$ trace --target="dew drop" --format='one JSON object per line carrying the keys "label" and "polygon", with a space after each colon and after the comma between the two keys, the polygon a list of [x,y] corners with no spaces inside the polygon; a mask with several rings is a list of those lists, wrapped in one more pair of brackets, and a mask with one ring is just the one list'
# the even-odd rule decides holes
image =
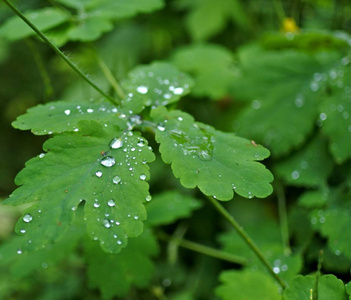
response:
{"label": "dew drop", "polygon": [[325,113],[321,113],[320,116],[319,116],[322,121],[323,121],[327,119],[327,115]]}
{"label": "dew drop", "polygon": [[294,180],[298,179],[300,175],[298,171],[294,170],[291,174],[292,179]]}
{"label": "dew drop", "polygon": [[112,180],[114,184],[117,184],[121,182],[121,178],[117,175],[115,176],[114,176],[113,180]]}
{"label": "dew drop", "polygon": [[256,110],[260,109],[261,107],[261,102],[258,100],[253,100],[251,104],[252,108]]}
{"label": "dew drop", "polygon": [[28,214],[25,214],[23,217],[23,221],[27,223],[31,222],[33,218],[32,215]]}
{"label": "dew drop", "polygon": [[147,195],[149,196],[146,196],[145,200],[148,202],[152,200],[152,196],[151,195]]}
{"label": "dew drop", "polygon": [[164,130],[165,132],[165,128],[164,125],[160,124],[157,126],[157,129],[163,132]]}
{"label": "dew drop", "polygon": [[276,274],[280,273],[280,268],[278,267],[274,267],[273,270],[274,273]]}
{"label": "dew drop", "polygon": [[103,175],[102,171],[98,171],[94,174],[98,177],[101,177]]}
{"label": "dew drop", "polygon": [[45,153],[41,153],[39,156],[39,158],[43,158],[45,155]]}
{"label": "dew drop", "polygon": [[17,252],[17,254],[22,254],[22,250],[20,249],[18,249]]}
{"label": "dew drop", "polygon": [[145,180],[146,179],[146,175],[145,174],[141,174],[139,178],[142,180]]}
{"label": "dew drop", "polygon": [[175,95],[179,95],[183,94],[184,90],[182,87],[178,87],[174,89],[173,92]]}
{"label": "dew drop", "polygon": [[110,147],[113,149],[117,149],[122,147],[123,146],[123,142],[121,138],[114,138],[110,143]]}
{"label": "dew drop", "polygon": [[88,114],[89,113],[93,113],[94,111],[95,110],[88,108],[90,109],[87,109]]}
{"label": "dew drop", "polygon": [[121,240],[117,240],[117,244],[120,245],[122,244],[122,241]]}
{"label": "dew drop", "polygon": [[136,90],[137,90],[138,93],[142,94],[146,94],[148,91],[148,87],[144,86],[140,85],[142,86],[138,86]]}
{"label": "dew drop", "polygon": [[139,218],[136,214],[134,217],[134,220],[138,220]]}
{"label": "dew drop", "polygon": [[106,219],[104,219],[103,222],[103,226],[106,228],[110,228],[111,226],[110,222]]}
{"label": "dew drop", "polygon": [[20,232],[21,233],[23,234],[27,232],[26,231],[25,229],[21,229]]}
{"label": "dew drop", "polygon": [[183,121],[183,118],[182,117],[178,117],[179,122],[180,121]]}
{"label": "dew drop", "polygon": [[102,163],[100,164],[106,167],[113,167],[111,166],[115,165],[115,159],[112,157],[108,156],[104,158],[103,158],[100,163]]}
{"label": "dew drop", "polygon": [[64,111],[65,115],[70,115],[71,111],[68,109]]}
{"label": "dew drop", "polygon": [[100,207],[100,204],[96,202],[92,205],[96,208]]}
{"label": "dew drop", "polygon": [[112,199],[111,199],[107,202],[108,206],[112,207],[115,206],[115,201]]}

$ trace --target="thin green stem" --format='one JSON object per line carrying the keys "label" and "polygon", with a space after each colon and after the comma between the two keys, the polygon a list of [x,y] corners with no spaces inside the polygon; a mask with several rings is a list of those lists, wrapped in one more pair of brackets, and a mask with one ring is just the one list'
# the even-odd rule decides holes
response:
{"label": "thin green stem", "polygon": [[104,97],[109,101],[115,105],[116,104],[120,104],[120,102],[115,99],[114,99],[108,95],[95,84],[72,62],[70,60],[60,49],[49,40],[43,32],[42,32],[23,15],[9,0],[3,0],[8,7],[12,10],[30,27],[36,32],[36,34],[42,38],[44,42],[48,44],[71,68],[85,81]]}
{"label": "thin green stem", "polygon": [[318,285],[321,272],[321,270],[323,259],[323,250],[320,250],[319,254],[318,265],[315,280],[313,294],[313,300],[317,300],[318,298]]}
{"label": "thin green stem", "polygon": [[212,197],[208,197],[208,198],[213,205],[224,218],[231,224],[246,243],[249,247],[255,254],[262,263],[265,266],[272,277],[277,280],[277,281],[281,286],[284,290],[286,287],[286,283],[275,273],[274,272],[272,267],[261,251],[258,248],[252,240],[240,225],[228,211],[216,200]]}
{"label": "thin green stem", "polygon": [[286,255],[290,255],[291,251],[289,241],[289,230],[287,214],[286,205],[286,199],[284,190],[281,184],[278,182],[276,185],[276,190],[278,202],[278,207],[280,224],[281,234],[284,252]]}
{"label": "thin green stem", "polygon": [[184,248],[216,258],[222,260],[237,264],[244,265],[248,262],[245,258],[238,256],[225,252],[206,246],[190,241],[183,239],[175,238],[168,235],[160,231],[157,235],[160,239],[165,241],[174,243]]}
{"label": "thin green stem", "polygon": [[114,76],[111,71],[108,67],[105,62],[97,52],[95,48],[92,45],[91,47],[93,52],[97,60],[99,66],[105,77],[108,81],[115,92],[120,99],[123,99],[125,96],[125,94],[122,88],[117,80]]}
{"label": "thin green stem", "polygon": [[46,69],[43,61],[40,55],[39,55],[34,43],[31,38],[27,38],[26,41],[28,47],[32,53],[37,66],[41,77],[45,87],[45,91],[46,97],[47,99],[51,99],[53,97],[54,93],[50,78]]}

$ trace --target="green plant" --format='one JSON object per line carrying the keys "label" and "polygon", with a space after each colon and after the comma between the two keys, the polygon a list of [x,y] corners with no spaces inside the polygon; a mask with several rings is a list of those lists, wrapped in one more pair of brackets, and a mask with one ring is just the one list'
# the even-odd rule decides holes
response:
{"label": "green plant", "polygon": [[[317,30],[307,12],[277,1],[266,11],[260,11],[257,1],[249,1],[246,8],[238,0],[206,1],[174,1],[166,4],[161,0],[134,1],[110,0],[50,0],[50,6],[32,9],[23,14],[8,0],[2,2],[18,15],[7,20],[0,28],[0,37],[13,42],[25,38],[34,56],[44,87],[42,95],[48,102],[30,108],[12,123],[15,128],[50,137],[43,145],[44,152],[29,160],[16,177],[17,189],[2,204],[21,205],[21,216],[15,227],[17,235],[7,239],[0,245],[0,276],[4,276],[4,286],[0,286],[0,297],[32,297],[40,299],[93,299],[97,297],[132,299],[208,299],[216,296],[223,299],[345,299],[351,295],[347,276],[351,265],[349,223],[350,208],[351,104],[350,38],[341,22],[337,22],[340,8],[335,6],[333,26]],[[69,68],[55,60],[55,66],[68,77],[67,82],[55,83],[50,78],[58,75],[45,64],[38,51],[49,45]],[[67,47],[79,42],[80,61],[96,71],[97,83],[57,46]],[[325,15],[333,4],[328,0],[318,5],[309,4],[309,10]],[[229,46],[227,39],[233,29],[244,34]],[[70,76],[72,69],[86,82],[82,94],[80,81]],[[288,10],[292,17],[300,18],[301,31],[284,13]],[[268,32],[283,21],[285,32]],[[261,12],[263,25],[260,32],[255,28]],[[185,42],[185,29],[189,32],[194,43]],[[267,164],[272,173],[261,163],[272,152]],[[59,101],[51,101],[63,86]],[[181,251],[180,246],[206,256]],[[351,4],[344,4],[343,11],[351,11]],[[36,34],[43,43],[29,36]],[[344,32],[331,31],[339,26]],[[103,35],[112,32],[104,41]],[[140,18],[139,13],[150,14]]]}

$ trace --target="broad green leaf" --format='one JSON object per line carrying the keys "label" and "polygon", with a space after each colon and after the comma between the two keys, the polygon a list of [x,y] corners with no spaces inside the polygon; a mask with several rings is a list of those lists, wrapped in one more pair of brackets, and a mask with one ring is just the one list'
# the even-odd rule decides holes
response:
{"label": "broad green leaf", "polygon": [[350,242],[351,238],[351,233],[349,229],[351,225],[351,215],[350,211],[351,207],[350,202],[351,194],[343,194],[339,196],[340,200],[329,207],[324,209],[318,209],[314,210],[311,214],[311,222],[317,230],[318,228],[322,235],[328,238],[328,245],[331,250],[337,255],[344,254],[347,258],[351,259],[351,246]]}
{"label": "broad green leaf", "polygon": [[255,300],[259,299],[266,300],[279,300],[283,298],[279,294],[278,287],[273,279],[267,274],[262,273],[257,271],[251,271],[247,270],[241,271],[233,271],[223,271],[220,276],[219,280],[220,280],[222,284],[216,288],[215,293],[223,300],[230,300],[234,299],[239,300]]}
{"label": "broad green leaf", "polygon": [[[63,23],[68,20],[68,16],[63,10],[56,8],[49,7],[38,10],[29,11],[24,14],[39,30],[44,31],[48,30]],[[0,35],[7,38],[11,40],[18,40],[36,33],[21,19],[17,15],[7,20],[4,25],[1,26],[0,31]]]}
{"label": "broad green leaf", "polygon": [[202,44],[198,45],[192,45],[181,48],[175,52],[172,60],[180,69],[193,75],[195,80],[195,85],[193,89],[192,94],[200,97],[205,96],[215,99],[219,99],[229,94],[229,88],[232,84],[233,80],[235,80],[236,73],[233,62],[233,54],[225,48],[218,45],[210,44]]}
{"label": "broad green leaf", "polygon": [[123,131],[115,125],[106,122],[106,127],[94,121],[80,121],[78,124],[79,132],[58,135],[44,143],[44,149],[48,153],[28,161],[25,168],[16,176],[16,184],[21,186],[4,202],[14,205],[25,203],[36,202],[33,206],[26,210],[23,217],[16,225],[16,231],[21,234],[22,230],[26,230],[25,237],[29,242],[28,249],[39,248],[56,240],[62,236],[74,218],[77,206],[84,201],[85,218],[89,235],[100,243],[104,250],[108,252],[118,252],[121,248],[126,246],[128,236],[133,237],[140,235],[142,231],[142,223],[146,218],[146,212],[143,203],[148,195],[148,185],[145,180],[149,177],[147,162],[154,160],[154,155],[138,132]]}
{"label": "broad green leaf", "polygon": [[234,0],[223,0],[219,1],[203,0],[191,0],[189,5],[191,9],[187,16],[186,23],[192,37],[196,41],[204,41],[223,30],[227,23],[232,19],[243,27],[247,26],[247,21],[245,13],[240,4],[240,1]]}
{"label": "broad green leaf", "polygon": [[326,98],[320,107],[320,114],[322,118],[322,131],[327,135],[330,140],[330,150],[336,162],[340,164],[344,162],[351,157],[351,82],[350,57],[346,57],[341,62],[341,66],[330,70],[328,76],[330,78],[329,82],[332,87],[330,93],[330,97]]}
{"label": "broad green leaf", "polygon": [[88,272],[89,282],[91,287],[100,289],[104,299],[109,299],[117,296],[121,297],[125,297],[132,286],[143,288],[147,287],[153,274],[154,265],[150,258],[158,253],[158,246],[156,241],[150,230],[146,229],[141,236],[129,240],[128,246],[117,254],[107,254],[100,249],[100,247],[91,241],[86,243],[85,251],[85,255],[88,265]]}
{"label": "broad green leaf", "polygon": [[[126,107],[131,107],[134,112],[137,113],[145,106],[153,106],[166,105],[177,101],[182,97],[189,93],[190,89],[193,85],[193,81],[189,76],[182,72],[172,65],[164,62],[155,62],[150,65],[139,66],[128,73],[129,79],[122,83],[125,89],[129,91],[129,95],[123,100]],[[137,96],[137,100],[135,100],[134,95],[135,93]],[[138,101],[136,105],[134,101]]]}
{"label": "broad green leaf", "polygon": [[242,74],[242,79],[236,81],[233,90],[233,96],[252,101],[251,105],[244,109],[239,118],[235,123],[235,128],[238,134],[249,137],[265,145],[271,150],[273,155],[278,156],[285,154],[293,148],[300,146],[305,140],[307,135],[311,132],[319,114],[316,107],[326,95],[325,90],[327,77],[321,74],[329,67],[330,61],[334,62],[335,58],[331,53],[319,60],[314,56],[289,50],[281,51],[266,51],[255,48],[241,50],[240,55]]}
{"label": "broad green leaf", "polygon": [[206,196],[213,196],[220,200],[229,200],[233,198],[234,191],[244,197],[265,197],[273,191],[270,183],[273,179],[272,174],[261,164],[257,162],[269,156],[269,151],[262,147],[229,133],[218,131],[207,125],[193,121],[193,117],[186,113],[176,110],[168,112],[163,106],[151,111],[151,116],[158,124],[156,131],[156,139],[160,146],[160,150],[163,161],[172,165],[172,169],[176,178],[180,178],[181,184],[187,188],[193,188],[198,187]]}
{"label": "broad green leaf", "polygon": [[119,124],[123,123],[122,120],[126,123],[126,117],[114,106],[107,102],[79,103],[60,101],[52,102],[42,105],[38,105],[32,108],[28,109],[27,113],[18,117],[12,124],[15,128],[23,130],[31,130],[34,134],[43,135],[54,133],[61,133],[67,131],[78,131],[78,122],[82,120],[92,120],[100,122],[104,122],[113,121]]}
{"label": "broad green leaf", "polygon": [[107,19],[104,15],[99,14],[99,15],[94,14],[92,15],[88,15],[83,19],[81,21],[77,26],[71,28],[67,33],[70,40],[75,41],[82,41],[84,42],[97,40],[104,33],[113,30],[113,25],[111,21]]}
{"label": "broad green leaf", "polygon": [[201,207],[201,202],[195,198],[187,195],[182,194],[176,191],[169,191],[153,196],[152,201],[146,205],[148,218],[147,219],[147,224],[154,226],[168,224],[172,223],[176,220],[180,218],[185,218],[190,216],[193,210],[195,210]]}
{"label": "broad green leaf", "polygon": [[325,185],[333,167],[333,162],[327,150],[327,146],[323,138],[318,135],[303,148],[296,153],[281,161],[276,164],[275,170],[278,176],[282,177],[287,184],[296,186],[315,187],[320,187]]}
{"label": "broad green leaf", "polygon": [[[305,276],[301,275],[296,275],[289,284],[288,288],[284,290],[283,297],[284,300],[310,300],[311,298],[311,289],[313,298],[315,280],[315,276],[309,275]],[[329,274],[320,277],[318,283],[318,300],[346,300],[347,298],[345,287],[342,281],[333,275]]]}

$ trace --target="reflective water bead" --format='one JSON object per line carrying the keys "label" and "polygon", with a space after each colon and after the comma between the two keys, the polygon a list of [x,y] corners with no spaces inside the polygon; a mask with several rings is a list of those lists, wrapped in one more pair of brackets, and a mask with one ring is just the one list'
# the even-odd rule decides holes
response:
{"label": "reflective water bead", "polygon": [[183,94],[184,90],[182,87],[178,87],[174,89],[173,92],[175,95],[179,95]]}
{"label": "reflective water bead", "polygon": [[106,167],[113,167],[111,166],[115,165],[115,159],[112,157],[108,156],[104,158],[103,158],[100,163],[102,163],[100,164]]}
{"label": "reflective water bead", "polygon": [[96,202],[92,205],[96,208],[100,207],[100,204]]}
{"label": "reflective water bead", "polygon": [[122,244],[122,241],[118,240],[117,239],[117,244],[120,245]]}
{"label": "reflective water bead", "polygon": [[70,115],[71,111],[68,109],[64,111],[65,115]]}
{"label": "reflective water bead", "polygon": [[145,200],[148,202],[152,200],[152,196],[151,195],[147,195],[149,196],[146,196]]}
{"label": "reflective water bead", "polygon": [[142,86],[138,86],[136,90],[137,90],[138,93],[142,94],[146,94],[148,91],[148,87],[144,86],[140,85]]}
{"label": "reflective water bead", "polygon": [[123,142],[121,138],[116,138],[112,139],[110,143],[110,147],[113,149],[117,149],[122,147],[123,146]]}
{"label": "reflective water bead", "polygon": [[22,254],[22,250],[20,249],[18,249],[17,252],[17,254]]}
{"label": "reflective water bead", "polygon": [[137,216],[138,215],[134,216],[134,220],[138,220],[140,218]]}
{"label": "reflective water bead", "polygon": [[121,182],[121,178],[117,175],[115,176],[114,176],[113,180],[112,180],[114,184],[117,184]]}
{"label": "reflective water bead", "polygon": [[26,231],[25,229],[21,229],[20,232],[21,233],[23,234],[27,232]]}
{"label": "reflective water bead", "polygon": [[87,109],[88,114],[89,113],[93,113],[94,111],[95,110],[88,108],[90,109]]}
{"label": "reflective water bead", "polygon": [[98,177],[101,177],[103,175],[102,171],[98,171],[94,174]]}
{"label": "reflective water bead", "polygon": [[298,179],[300,175],[298,171],[296,171],[296,170],[292,172],[291,176],[293,180],[294,180]]}
{"label": "reflective water bead", "polygon": [[110,228],[111,226],[110,222],[106,219],[104,219],[103,222],[103,226],[106,228]]}
{"label": "reflective water bead", "polygon": [[39,158],[43,158],[45,155],[45,153],[41,153],[39,156]]}
{"label": "reflective water bead", "polygon": [[139,178],[142,180],[145,180],[146,179],[146,175],[145,174],[141,174]]}
{"label": "reflective water bead", "polygon": [[33,218],[32,215],[28,214],[25,214],[23,217],[23,221],[27,223],[31,222]]}
{"label": "reflective water bead", "polygon": [[107,202],[108,206],[112,207],[115,206],[115,201],[112,199],[111,199]]}
{"label": "reflective water bead", "polygon": [[157,127],[158,130],[163,131],[165,130],[165,127],[161,124],[160,123]]}

